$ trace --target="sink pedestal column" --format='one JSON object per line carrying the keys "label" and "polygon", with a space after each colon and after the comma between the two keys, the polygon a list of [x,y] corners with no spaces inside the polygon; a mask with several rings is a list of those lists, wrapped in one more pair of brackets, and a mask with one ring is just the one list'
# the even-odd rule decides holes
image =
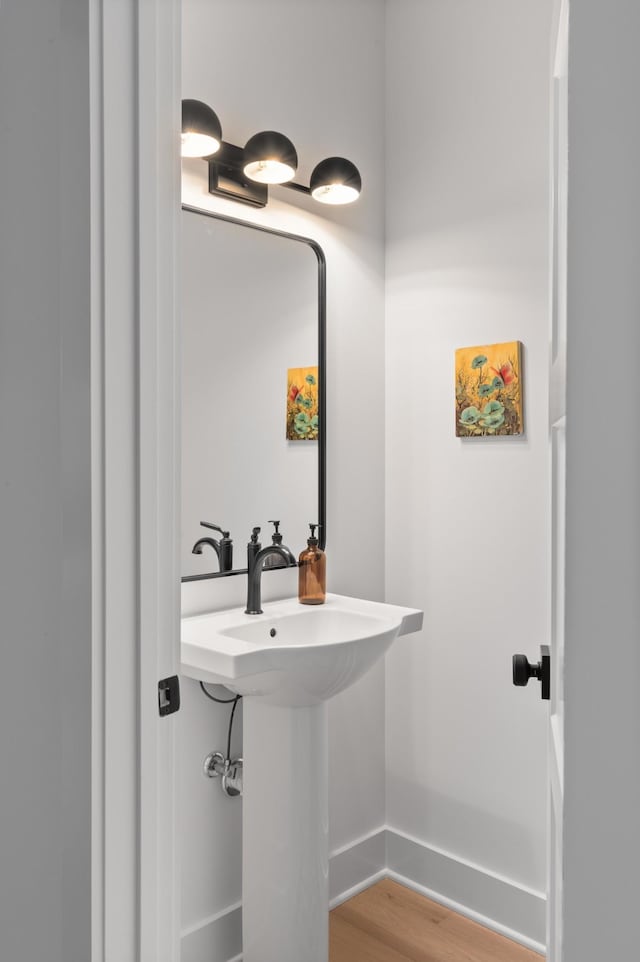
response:
{"label": "sink pedestal column", "polygon": [[327,704],[323,703],[311,707],[291,708],[264,704],[260,697],[246,696],[243,705],[243,962],[328,962],[328,757]]}

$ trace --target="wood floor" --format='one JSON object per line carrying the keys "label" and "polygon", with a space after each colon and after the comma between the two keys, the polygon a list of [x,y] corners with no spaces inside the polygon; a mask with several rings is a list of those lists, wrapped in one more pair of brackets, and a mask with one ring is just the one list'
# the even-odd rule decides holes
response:
{"label": "wood floor", "polygon": [[390,880],[383,880],[330,912],[330,962],[541,962],[542,956]]}

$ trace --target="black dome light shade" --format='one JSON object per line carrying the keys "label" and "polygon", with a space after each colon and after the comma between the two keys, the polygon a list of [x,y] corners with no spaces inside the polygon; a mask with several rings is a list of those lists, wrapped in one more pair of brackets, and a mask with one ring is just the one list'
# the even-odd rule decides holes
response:
{"label": "black dome light shade", "polygon": [[284,135],[275,131],[262,131],[252,136],[247,142],[244,149],[244,173],[250,179],[260,183],[284,183],[292,179],[295,174],[298,164],[298,157],[293,143]]}
{"label": "black dome light shade", "polygon": [[181,154],[185,157],[205,157],[214,154],[220,147],[222,140],[222,131],[220,122],[215,112],[206,104],[197,100],[187,99],[182,101],[182,139]]}
{"label": "black dome light shade", "polygon": [[347,204],[356,200],[360,194],[362,185],[360,173],[353,163],[342,157],[331,157],[320,162],[313,170],[310,181],[310,191],[314,199],[322,203],[336,205]]}

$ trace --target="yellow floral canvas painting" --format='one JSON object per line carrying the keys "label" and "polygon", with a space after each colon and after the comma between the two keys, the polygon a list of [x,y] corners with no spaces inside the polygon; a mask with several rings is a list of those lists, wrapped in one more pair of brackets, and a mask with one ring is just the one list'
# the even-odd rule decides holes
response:
{"label": "yellow floral canvas painting", "polygon": [[491,345],[456,349],[455,369],[456,375],[456,436],[461,437],[502,436],[523,434],[523,413],[521,371],[521,342],[516,341]]}
{"label": "yellow floral canvas painting", "polygon": [[319,423],[318,412],[318,366],[288,368],[287,386],[286,433],[287,440],[296,441],[310,441],[317,440]]}

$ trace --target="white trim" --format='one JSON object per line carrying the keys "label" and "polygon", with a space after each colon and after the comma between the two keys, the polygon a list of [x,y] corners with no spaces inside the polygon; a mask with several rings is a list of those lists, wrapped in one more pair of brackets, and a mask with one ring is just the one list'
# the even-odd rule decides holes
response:
{"label": "white trim", "polygon": [[177,245],[180,187],[178,123],[180,92],[180,0],[130,0],[116,5],[106,0],[90,0],[91,127],[91,345],[93,670],[92,690],[92,962],[177,962],[179,957],[178,876],[175,837],[175,719],[157,716],[157,679],[177,672],[179,626],[177,405],[176,294]]}
{"label": "white trim", "polygon": [[231,955],[235,959],[242,958],[238,951],[242,949],[242,903],[238,902],[183,931],[181,942],[181,962],[231,962]]}
{"label": "white trim", "polygon": [[501,874],[488,869],[470,860],[465,859],[437,846],[425,842],[396,828],[387,827],[388,835],[403,839],[415,846],[417,846],[458,865],[462,868],[468,869],[487,877],[499,883],[539,899],[545,899],[545,892],[535,889]]}
{"label": "white trim", "polygon": [[561,801],[564,794],[564,748],[563,739],[559,729],[559,720],[554,714],[550,719],[549,760],[549,772],[552,790]]}
{"label": "white trim", "polygon": [[91,819],[92,825],[91,860],[91,962],[105,962],[105,836],[105,714],[104,681],[105,670],[104,515],[104,404],[103,340],[104,318],[103,158],[102,35],[101,0],[90,0],[89,11],[91,206],[91,375],[91,463],[92,623],[92,734],[91,752],[92,784]]}
{"label": "white trim", "polygon": [[388,870],[387,877],[424,896],[478,923],[487,928],[543,955],[545,951],[544,945],[472,909],[434,891],[392,870]]}
{"label": "white trim", "polygon": [[568,73],[569,33],[569,0],[559,0],[559,8],[555,50],[554,53],[554,61],[553,76],[556,78],[566,77]]}
{"label": "white trim", "polygon": [[374,874],[364,879],[360,882],[330,900],[330,911],[381,881],[389,876],[388,869],[384,868]]}
{"label": "white trim", "polygon": [[551,596],[550,642],[552,688],[547,727],[548,754],[547,797],[547,900],[546,941],[548,962],[560,962],[562,955],[563,907],[564,705],[564,677],[566,566],[566,424],[567,394],[568,186],[568,102],[569,0],[554,0],[552,40],[553,70],[550,80],[550,157],[549,161],[550,213],[549,315],[551,342],[549,396],[549,451],[550,455],[549,494],[552,507],[548,550]]}
{"label": "white trim", "polygon": [[354,841],[350,846],[343,846],[331,854],[329,866],[329,889],[330,907],[332,908],[366,888],[385,875],[386,865],[386,829],[382,827]]}
{"label": "white trim", "polygon": [[544,894],[473,863],[469,862],[389,827],[387,831],[387,872],[388,876],[501,934],[540,952],[544,952],[546,898]]}
{"label": "white trim", "polygon": [[242,901],[239,900],[234,903],[196,923],[190,925],[183,929],[181,935],[183,939],[205,927],[218,922],[232,913],[242,909]]}
{"label": "white trim", "polygon": [[139,644],[140,803],[139,826],[140,861],[139,878],[140,920],[140,962],[178,962],[180,950],[179,913],[180,900],[177,843],[177,778],[176,717],[158,717],[157,680],[179,673],[180,568],[179,563],[179,388],[178,285],[177,281],[180,198],[179,114],[180,106],[180,0],[137,0],[137,119],[138,205],[137,243],[138,265],[138,330],[137,375],[138,404]]}
{"label": "white trim", "polygon": [[104,702],[104,959],[122,962],[138,962],[138,740],[137,453],[137,432],[135,372],[138,280],[136,240],[137,180],[135,169],[136,147],[136,29],[134,4],[99,0],[95,9],[101,41],[95,66],[99,72],[102,174],[95,214],[102,226],[101,276],[103,297],[100,398],[93,401],[103,414],[103,504],[94,497],[94,509],[102,511],[104,540],[96,577],[102,579],[104,598],[104,671],[101,679]]}
{"label": "white trim", "polygon": [[330,851],[329,858],[333,859],[345,853],[350,852],[356,847],[359,846],[384,833],[387,827],[385,824],[380,826],[365,834],[356,838],[351,841]]}

